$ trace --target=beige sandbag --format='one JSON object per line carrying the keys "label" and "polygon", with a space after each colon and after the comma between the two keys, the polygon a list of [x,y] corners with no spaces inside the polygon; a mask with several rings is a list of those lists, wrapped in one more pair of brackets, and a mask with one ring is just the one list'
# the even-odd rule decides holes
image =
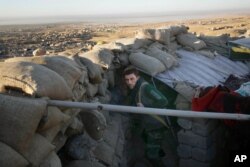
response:
{"label": "beige sandbag", "polygon": [[39,166],[45,159],[48,155],[50,153],[55,149],[55,146],[54,146],[47,140],[42,136],[38,134],[35,134],[30,144],[25,151],[19,153],[21,154],[30,162],[32,166]]}
{"label": "beige sandbag", "polygon": [[184,34],[180,34],[177,36],[177,40],[181,45],[190,47],[194,49],[195,50],[199,50],[205,47],[206,47],[206,46],[205,42],[197,38],[194,34],[188,33]]}
{"label": "beige sandbag", "polygon": [[63,78],[55,72],[43,66],[36,64],[28,62],[5,62],[0,64],[0,87],[2,91],[6,88],[11,88],[18,89],[32,96],[44,97],[48,97],[52,99],[56,99],[63,100],[72,98],[72,93],[70,89]]}
{"label": "beige sandbag", "polygon": [[0,143],[0,166],[3,167],[26,167],[30,164],[29,163],[25,158],[10,147],[7,145],[1,142]]}
{"label": "beige sandbag", "polygon": [[84,127],[82,122],[78,117],[74,117],[71,123],[68,127],[65,133],[67,136],[71,136],[83,133],[84,129],[82,128]]}
{"label": "beige sandbag", "polygon": [[61,124],[61,125],[66,122],[70,119],[70,116],[67,115],[60,111],[60,109],[56,107],[48,106],[47,109],[48,110],[47,113],[42,120],[44,121],[41,121],[37,130],[38,132],[45,131],[59,124]]}
{"label": "beige sandbag", "polygon": [[97,50],[93,50],[83,53],[79,54],[80,57],[84,57],[92,61],[92,62],[97,64],[106,69],[108,69],[110,66],[112,62],[114,56],[112,52],[110,50],[106,49],[95,49]]}
{"label": "beige sandbag", "polygon": [[[71,89],[73,89],[74,86],[81,76],[81,71],[79,67],[74,61],[63,56],[44,56],[42,57],[35,57],[27,58],[26,61],[27,61],[42,65],[54,71],[62,77],[66,82]],[[6,62],[13,62],[21,60],[16,58],[11,58],[13,59],[6,60]],[[21,59],[22,60],[25,61],[25,59]]]}
{"label": "beige sandbag", "polygon": [[147,50],[146,54],[157,59],[164,64],[167,69],[168,69],[176,65],[177,63],[177,61],[174,56],[171,55],[155,47],[151,47]]}
{"label": "beige sandbag", "polygon": [[166,45],[169,45],[170,41],[170,30],[168,29],[156,29],[155,32],[155,40],[156,40]]}
{"label": "beige sandbag", "polygon": [[96,83],[101,83],[102,79],[101,73],[102,75],[102,70],[99,65],[93,63],[92,61],[87,58],[79,56],[79,60],[81,64],[87,67],[89,79],[91,83],[95,84]]}
{"label": "beige sandbag", "polygon": [[65,144],[68,138],[67,136],[60,132],[59,132],[52,142],[52,143],[56,148],[55,147],[55,152],[58,152]]}
{"label": "beige sandbag", "polygon": [[58,124],[48,129],[43,131],[39,131],[38,133],[49,141],[50,141],[50,142],[54,140],[57,135],[61,130],[62,129],[62,125],[60,124]]}
{"label": "beige sandbag", "polygon": [[166,69],[163,63],[161,62],[157,59],[153,57],[146,55],[142,53],[133,53],[129,55],[129,59],[131,63],[132,64],[143,71],[144,72],[152,76],[156,75],[158,73],[165,71]]}
{"label": "beige sandbag", "polygon": [[36,99],[16,97],[9,96],[0,94],[0,141],[1,141],[7,144],[18,152],[22,151],[26,149],[30,143],[34,134],[43,115],[45,113],[47,104],[45,100],[40,99]]}
{"label": "beige sandbag", "polygon": [[155,38],[155,29],[140,29],[142,30],[138,30],[136,33],[135,37],[141,39],[150,39],[154,40]]}
{"label": "beige sandbag", "polygon": [[61,161],[57,155],[53,150],[40,165],[39,167],[60,167],[62,166]]}
{"label": "beige sandbag", "polygon": [[88,83],[87,86],[87,92],[86,93],[88,97],[93,97],[97,94],[98,90],[98,86],[99,85],[95,84]]}
{"label": "beige sandbag", "polygon": [[103,78],[102,83],[101,82],[98,86],[98,92],[97,93],[102,96],[105,96],[105,93],[108,87],[108,82],[105,78],[104,80]]}
{"label": "beige sandbag", "polygon": [[146,47],[152,43],[153,42],[147,39],[130,38],[129,38],[122,38],[115,41],[118,43],[120,43],[124,45],[129,49],[135,50],[143,47]]}
{"label": "beige sandbag", "polygon": [[89,135],[89,136],[95,140],[100,140],[103,136],[104,130],[105,130],[107,125],[106,124],[106,120],[103,114],[98,111],[94,110],[90,111],[84,110],[82,110],[79,115],[80,115],[84,125],[85,129]]}

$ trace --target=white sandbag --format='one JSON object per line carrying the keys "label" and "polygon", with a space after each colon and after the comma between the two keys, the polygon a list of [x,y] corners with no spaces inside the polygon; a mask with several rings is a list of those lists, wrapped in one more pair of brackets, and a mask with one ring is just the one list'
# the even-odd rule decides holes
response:
{"label": "white sandbag", "polygon": [[129,49],[135,50],[143,47],[146,47],[152,43],[153,42],[147,39],[130,38],[129,38],[122,38],[115,41],[118,43],[120,43],[124,45]]}
{"label": "white sandbag", "polygon": [[185,98],[190,102],[191,102],[193,97],[194,97],[195,91],[196,91],[195,88],[188,83],[180,81],[179,81],[175,83],[174,89]]}
{"label": "white sandbag", "polygon": [[156,29],[155,32],[155,40],[156,40],[166,45],[169,45],[170,41],[170,30],[168,29]]}
{"label": "white sandbag", "polygon": [[184,46],[188,46],[194,49],[195,50],[199,50],[205,47],[206,47],[206,46],[205,42],[197,38],[194,34],[188,33],[184,34],[180,34],[177,36],[177,40],[180,44]]}
{"label": "white sandbag", "polygon": [[4,90],[7,88],[11,88],[20,90],[27,94],[33,96],[44,97],[48,97],[52,99],[56,99],[61,100],[70,99],[72,96],[72,92],[63,78],[55,72],[43,66],[36,64],[28,62],[11,62],[9,63],[5,62],[0,64],[0,90]]}
{"label": "white sandbag", "polygon": [[152,76],[156,75],[157,74],[166,70],[164,64],[157,59],[153,57],[146,55],[142,53],[133,53],[129,55],[129,59],[131,63],[132,64],[143,71],[144,72]]}
{"label": "white sandbag", "polygon": [[97,45],[96,44],[93,48],[93,50],[100,49],[108,49],[113,51],[114,52],[122,52],[126,50],[127,50],[126,46],[121,43],[115,42],[111,42],[107,44]]}
{"label": "white sandbag", "polygon": [[1,142],[0,143],[0,166],[3,167],[15,167],[13,166],[20,167],[26,167],[30,164],[29,163],[25,158],[10,147],[7,145]]}
{"label": "white sandbag", "polygon": [[42,136],[38,134],[35,134],[30,144],[25,151],[19,153],[21,154],[30,162],[32,166],[39,166],[45,159],[48,155],[50,153],[55,149],[55,146],[54,146],[47,140]]}
{"label": "white sandbag", "polygon": [[155,47],[151,47],[147,50],[146,55],[148,55],[157,59],[164,64],[167,69],[169,69],[177,64],[177,61],[174,56],[171,55]]}
{"label": "white sandbag", "polygon": [[45,113],[47,104],[45,100],[40,99],[36,99],[16,97],[9,96],[0,94],[0,141],[7,144],[18,152],[25,150],[28,147],[43,115]]}
{"label": "white sandbag", "polygon": [[40,165],[39,167],[60,167],[62,166],[61,161],[57,155],[53,150]]}
{"label": "white sandbag", "polygon": [[106,69],[108,69],[110,66],[112,62],[114,56],[112,52],[110,50],[106,49],[95,49],[97,50],[93,50],[83,53],[79,54],[80,57],[84,57],[92,61],[92,62],[97,64]]}

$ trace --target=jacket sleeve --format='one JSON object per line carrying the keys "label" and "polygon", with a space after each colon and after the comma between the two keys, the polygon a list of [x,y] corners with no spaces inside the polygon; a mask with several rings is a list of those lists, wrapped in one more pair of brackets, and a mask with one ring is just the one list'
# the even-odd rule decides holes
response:
{"label": "jacket sleeve", "polygon": [[159,108],[163,108],[167,106],[168,102],[167,98],[159,91],[156,88],[149,84],[147,84],[143,86],[141,92],[141,98],[142,102],[145,107]]}

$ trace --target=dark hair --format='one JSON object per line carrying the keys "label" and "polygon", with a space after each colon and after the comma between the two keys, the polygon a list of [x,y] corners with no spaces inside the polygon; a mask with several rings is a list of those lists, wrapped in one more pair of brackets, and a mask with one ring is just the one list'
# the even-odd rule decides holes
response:
{"label": "dark hair", "polygon": [[136,68],[132,67],[128,67],[124,69],[123,73],[123,77],[126,75],[132,74],[136,74],[134,75],[139,76],[139,72]]}

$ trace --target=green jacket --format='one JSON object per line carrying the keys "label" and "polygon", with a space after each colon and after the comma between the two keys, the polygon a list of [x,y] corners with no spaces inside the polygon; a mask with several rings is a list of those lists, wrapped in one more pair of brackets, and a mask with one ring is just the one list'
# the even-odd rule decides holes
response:
{"label": "green jacket", "polygon": [[167,106],[168,102],[167,98],[159,91],[157,89],[147,82],[140,78],[137,82],[134,88],[128,92],[128,105],[135,106],[137,106],[137,103],[141,103],[145,106],[143,107],[160,108],[164,108]]}

